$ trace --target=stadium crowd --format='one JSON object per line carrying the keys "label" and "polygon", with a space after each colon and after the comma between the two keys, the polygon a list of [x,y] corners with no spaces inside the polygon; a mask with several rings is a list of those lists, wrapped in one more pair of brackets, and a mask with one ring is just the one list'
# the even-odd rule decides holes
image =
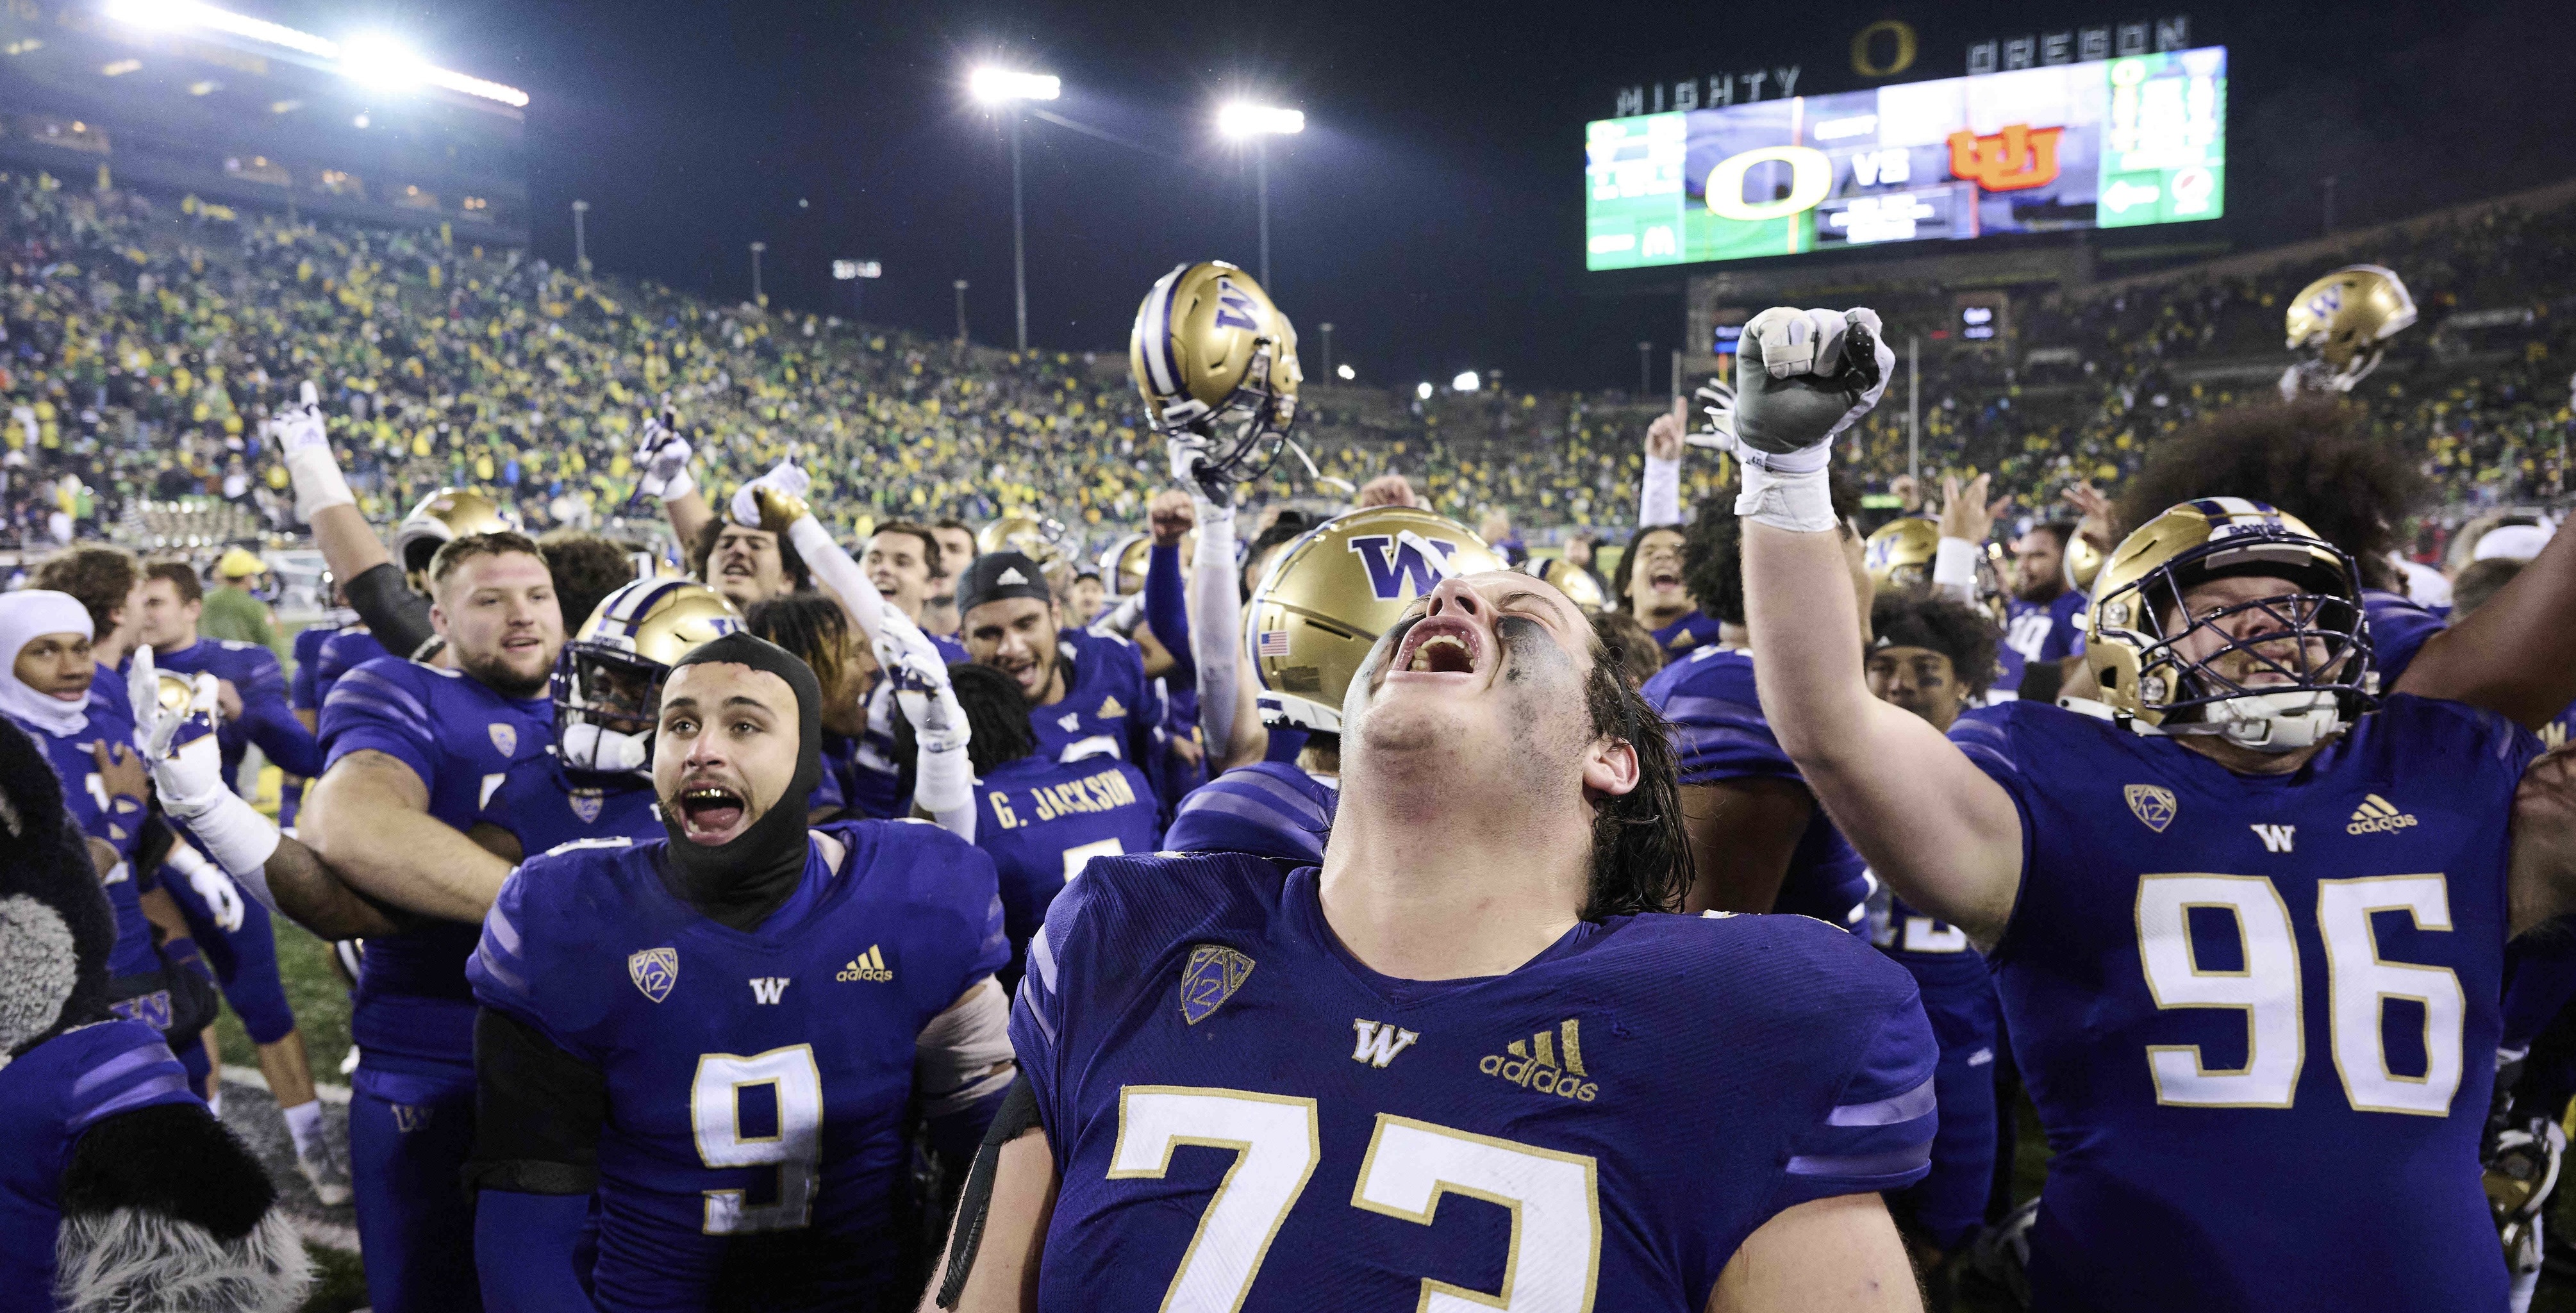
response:
{"label": "stadium crowd", "polygon": [[[290,400],[288,380],[321,379],[371,514],[387,515],[442,485],[493,487],[533,527],[597,524],[631,507],[634,426],[663,403],[677,407],[720,485],[737,485],[789,453],[843,481],[824,514],[843,529],[936,511],[981,520],[1020,510],[1099,536],[1137,519],[1156,482],[1156,453],[1116,352],[1007,352],[574,275],[517,252],[487,252],[427,233],[279,223],[20,175],[6,178],[8,475],[6,532],[28,542],[106,533],[142,503],[203,499],[241,507],[234,526],[285,530],[283,471],[258,426]],[[1925,358],[1922,464],[1931,471],[1986,472],[2027,511],[2044,508],[2069,482],[2117,483],[2159,438],[2210,412],[2268,394],[2269,382],[2225,366],[2272,358],[2280,306],[2311,271],[2298,265],[2250,275],[2159,280],[2026,301],[2009,350],[1935,348]],[[2373,382],[2373,429],[2419,457],[2444,506],[2539,498],[2563,491],[2569,305],[2576,305],[2576,253],[2557,214],[2505,209],[2396,230],[2367,254],[2406,268],[2433,330],[2410,337]],[[1660,406],[1625,394],[1439,393],[1426,400],[1358,386],[1310,386],[1299,433],[1324,479],[1286,459],[1260,491],[1275,500],[1326,495],[1392,470],[1409,475],[1442,513],[1468,520],[1499,510],[1533,529],[1632,529],[1637,432]],[[1855,472],[1882,490],[1909,467],[1905,412],[1891,405],[1863,424]],[[1914,286],[1881,294],[1892,331],[1937,332],[1954,313],[1947,288]],[[2455,311],[2487,312],[2474,328],[2442,327]]]}
{"label": "stadium crowd", "polygon": [[[2530,1307],[2554,1250],[2548,1223],[2576,1067],[2576,767],[2575,535],[2555,535],[2568,344],[2552,316],[2576,269],[2562,225],[2512,210],[2410,230],[2378,265],[2130,286],[2033,307],[2016,357],[1937,351],[1923,381],[1933,486],[1905,490],[1892,337],[1948,312],[1943,288],[1868,310],[1766,310],[1745,326],[1739,375],[1693,402],[1302,387],[1280,307],[1233,265],[1182,265],[1146,293],[1137,357],[994,351],[592,279],[428,234],[292,225],[7,177],[6,489],[24,575],[0,607],[0,1308],[295,1308],[311,1277],[274,1173],[217,1122],[216,1010],[241,1018],[313,1199],[353,1209],[374,1309],[1373,1307],[1382,1301],[1627,1309]],[[150,540],[149,507],[193,497],[322,556],[336,605],[276,655],[253,596],[257,554]],[[276,920],[335,945],[353,986],[347,1122],[330,1123],[279,976]],[[2429,571],[2411,527],[2440,505],[2480,507]],[[273,810],[243,795],[252,751],[293,781]],[[2043,1192],[2014,1171],[2028,1115],[2049,1140]],[[1627,539],[1605,572],[1589,530]]]}

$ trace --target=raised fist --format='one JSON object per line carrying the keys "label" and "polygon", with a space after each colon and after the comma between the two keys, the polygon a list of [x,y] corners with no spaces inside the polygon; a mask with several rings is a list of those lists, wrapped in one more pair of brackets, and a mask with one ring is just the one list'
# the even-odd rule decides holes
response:
{"label": "raised fist", "polygon": [[1779,455],[1824,447],[1868,412],[1884,392],[1895,360],[1882,339],[1880,319],[1866,307],[1843,312],[1777,307],[1763,311],[1746,325],[1739,350],[1739,384],[1732,418],[1739,443],[1750,452]]}
{"label": "raised fist", "polygon": [[790,460],[782,460],[777,466],[736,490],[729,506],[730,519],[738,525],[784,534],[798,520],[811,513],[804,497],[811,485],[810,476]]}

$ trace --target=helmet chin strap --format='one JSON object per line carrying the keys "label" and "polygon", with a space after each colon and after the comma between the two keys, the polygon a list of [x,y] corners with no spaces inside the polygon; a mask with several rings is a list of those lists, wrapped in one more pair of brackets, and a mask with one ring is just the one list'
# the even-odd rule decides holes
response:
{"label": "helmet chin strap", "polygon": [[2203,722],[2163,727],[2170,735],[2216,735],[2237,746],[2258,752],[2278,754],[2297,751],[2320,744],[2344,727],[2341,709],[2332,693],[2313,690],[2290,690],[2281,692],[2245,695],[2207,704]]}
{"label": "helmet chin strap", "polygon": [[596,724],[585,721],[565,727],[559,746],[564,764],[573,769],[607,773],[642,771],[648,762],[647,736],[609,731]]}

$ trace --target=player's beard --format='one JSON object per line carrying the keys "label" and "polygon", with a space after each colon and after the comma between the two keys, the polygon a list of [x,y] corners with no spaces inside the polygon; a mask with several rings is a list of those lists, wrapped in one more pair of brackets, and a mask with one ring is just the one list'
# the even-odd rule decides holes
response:
{"label": "player's beard", "polygon": [[523,673],[511,667],[505,654],[499,651],[480,657],[470,656],[460,650],[457,655],[458,669],[506,698],[526,701],[547,692],[551,675],[551,661],[532,675]]}

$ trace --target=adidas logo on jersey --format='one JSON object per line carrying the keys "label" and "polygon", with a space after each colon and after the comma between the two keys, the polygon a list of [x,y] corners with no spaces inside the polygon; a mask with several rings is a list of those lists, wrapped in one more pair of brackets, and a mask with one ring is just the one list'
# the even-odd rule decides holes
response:
{"label": "adidas logo on jersey", "polygon": [[836,976],[836,980],[842,982],[891,982],[894,974],[886,966],[878,945],[872,945],[869,949],[851,960]]}
{"label": "adidas logo on jersey", "polygon": [[1381,1069],[1387,1067],[1395,1057],[1418,1040],[1418,1033],[1369,1020],[1355,1019],[1353,1024],[1357,1039],[1352,1057],[1356,1061],[1364,1062]]}
{"label": "adidas logo on jersey", "polygon": [[1506,1045],[1506,1054],[1488,1055],[1480,1061],[1480,1071],[1534,1091],[1584,1102],[1596,1099],[1598,1084],[1581,1079],[1588,1074],[1582,1061],[1578,1020],[1567,1019],[1554,1031],[1538,1030],[1527,1041],[1515,1040]]}
{"label": "adidas logo on jersey", "polygon": [[2366,794],[2364,801],[2353,813],[2346,830],[2351,834],[2390,833],[2417,825],[2418,819],[2410,813],[2404,813],[2378,794]]}

